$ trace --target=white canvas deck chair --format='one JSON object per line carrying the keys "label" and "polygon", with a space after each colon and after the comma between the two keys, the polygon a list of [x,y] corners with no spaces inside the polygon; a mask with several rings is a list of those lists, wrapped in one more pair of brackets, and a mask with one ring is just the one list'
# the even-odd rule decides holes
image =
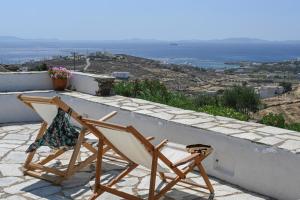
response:
{"label": "white canvas deck chair", "polygon": [[[91,142],[90,142],[84,137],[91,133],[97,137],[99,136],[99,131],[92,126],[88,124],[83,121],[81,116],[71,108],[58,97],[51,97],[53,98],[45,97],[29,96],[19,95],[18,98],[24,103],[34,110],[43,120],[41,127],[36,138],[36,140],[42,137],[47,129],[48,126],[51,125],[52,121],[58,112],[58,108],[60,108],[67,113],[70,113],[70,118],[74,120],[79,125],[81,130],[69,162],[65,169],[58,169],[54,167],[47,166],[47,164],[55,159],[60,156],[68,150],[64,149],[60,149],[56,150],[49,155],[45,158],[37,162],[33,162],[34,155],[37,151],[29,152],[24,165],[24,174],[43,179],[47,180],[56,184],[60,184],[62,181],[67,179],[74,174],[74,173],[90,164],[96,159],[97,153],[97,149],[94,148]],[[84,160],[80,162],[77,162],[78,157],[82,146],[89,150],[92,154]],[[104,121],[109,119],[114,116],[117,112],[113,112],[100,119],[100,121]],[[111,149],[107,146],[105,146],[105,152]],[[47,173],[52,175],[50,177]]]}
{"label": "white canvas deck chair", "polygon": [[[90,199],[95,199],[104,192],[108,192],[126,199],[135,200],[140,199],[140,198],[113,188],[112,186],[123,178],[139,165],[151,170],[151,177],[149,185],[149,192],[148,199],[150,200],[159,199],[175,185],[180,181],[188,184],[206,189],[210,192],[210,200],[214,195],[214,190],[201,162],[210,154],[204,155],[197,153],[190,154],[184,151],[174,151],[174,148],[171,148],[166,140],[162,141],[159,145],[155,146],[132,126],[128,126],[126,127],[105,122],[101,122],[94,120],[84,120],[92,125],[96,126],[101,133],[101,136],[99,142],[96,171],[94,194]],[[119,150],[121,156],[127,158],[125,159],[130,161],[128,167],[115,178],[106,184],[100,184],[101,173],[102,157],[105,151],[104,142]],[[201,175],[206,185],[200,185],[186,181],[185,179],[187,174],[192,171],[196,166],[199,170]],[[160,191],[156,193],[155,180],[157,173],[166,184]],[[168,173],[172,173],[176,177],[166,174]],[[170,179],[170,183],[166,181]]]}

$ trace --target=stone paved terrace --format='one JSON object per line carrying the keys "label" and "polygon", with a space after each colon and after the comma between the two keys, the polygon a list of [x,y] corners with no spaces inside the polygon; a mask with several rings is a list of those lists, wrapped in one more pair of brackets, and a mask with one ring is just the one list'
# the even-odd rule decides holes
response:
{"label": "stone paved terrace", "polygon": [[[22,170],[22,165],[25,159],[25,150],[28,146],[34,140],[40,125],[41,124],[2,124],[0,127],[0,199],[11,200],[20,200],[47,199],[54,200],[77,199],[88,199],[92,192],[91,187],[94,182],[95,165],[93,165],[79,172],[70,179],[64,182],[61,186],[53,185],[48,182],[23,175]],[[271,199],[248,191],[220,180],[210,177],[215,190],[215,200],[254,200]],[[130,173],[129,178],[120,182],[117,186],[120,190],[132,193],[141,197],[146,197],[149,182],[149,172],[139,168]],[[189,186],[189,189],[183,185],[179,185],[166,194],[164,198],[168,200],[177,199],[208,199],[208,193]],[[124,166],[118,162],[110,160],[105,160],[104,168],[105,172],[103,176],[103,182],[107,180],[118,173]],[[119,97],[118,100],[106,102],[119,105],[121,103],[129,109],[136,108],[138,104],[144,104],[143,101],[126,102],[126,98]],[[46,147],[43,147],[38,150],[38,155],[35,159],[42,159],[50,149]],[[197,116],[190,113],[178,113],[174,111],[176,113],[169,113],[171,119],[176,120],[176,116]],[[197,172],[187,177],[191,181],[202,183],[202,179],[199,178]],[[53,163],[53,165],[64,165],[69,157],[69,155],[60,156],[60,162]],[[121,198],[105,193],[97,199],[107,199],[112,200]],[[160,109],[158,104],[156,108],[145,105],[140,111],[145,112],[150,109],[152,110],[151,114],[155,113],[155,108]],[[87,151],[82,150],[81,155],[83,158],[87,156]],[[160,188],[162,184],[157,177],[157,184]],[[224,120],[220,117],[219,121]],[[164,113],[168,113],[166,109]]]}
{"label": "stone paved terrace", "polygon": [[147,101],[139,99],[129,98],[121,96],[101,97],[75,92],[64,92],[65,95],[72,96],[90,101],[95,102],[133,112],[173,122],[206,130],[221,134],[224,134],[228,136],[252,141],[252,142],[266,145],[286,150],[296,154],[300,154],[300,133],[295,131],[287,130],[250,122],[245,122],[229,118],[218,116],[213,116],[205,113],[201,113],[193,111],[180,109],[157,103]]}

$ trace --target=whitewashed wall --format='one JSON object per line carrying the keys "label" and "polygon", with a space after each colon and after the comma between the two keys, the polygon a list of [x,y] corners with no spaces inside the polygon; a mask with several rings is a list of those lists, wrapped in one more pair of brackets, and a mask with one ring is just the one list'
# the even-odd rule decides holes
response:
{"label": "whitewashed wall", "polygon": [[98,84],[98,83],[96,80],[98,77],[99,79],[112,78],[107,76],[101,75],[91,74],[87,73],[75,72],[71,78],[70,82],[71,86],[71,88],[83,93],[92,94],[90,95],[95,95],[99,89]]}
{"label": "whitewashed wall", "polygon": [[[4,73],[0,73],[0,92],[18,92],[22,91],[43,90],[52,90],[53,88],[51,79],[48,74],[48,72],[6,72]],[[98,90],[98,82],[94,79],[99,78],[103,79],[107,78],[111,78],[111,77],[100,75],[90,74],[78,72],[73,72],[70,80],[68,85],[71,85],[71,89],[75,90],[79,92],[95,95]]]}
{"label": "whitewashed wall", "polygon": [[21,91],[40,90],[49,90],[53,88],[51,80],[47,72],[4,72],[0,73],[0,92],[12,92]]}
{"label": "whitewashed wall", "polygon": [[0,124],[3,123],[12,123],[29,122],[40,121],[40,119],[36,113],[32,111],[29,107],[24,105],[21,101],[17,99],[17,96],[22,93],[27,95],[42,96],[54,96],[57,94],[53,91],[43,91],[41,92],[16,92],[4,93],[0,93]]}

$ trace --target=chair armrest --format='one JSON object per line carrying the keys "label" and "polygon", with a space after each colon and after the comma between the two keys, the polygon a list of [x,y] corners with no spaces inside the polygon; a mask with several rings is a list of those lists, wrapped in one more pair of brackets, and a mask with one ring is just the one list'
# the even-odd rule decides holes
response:
{"label": "chair armrest", "polygon": [[103,117],[98,120],[100,121],[107,121],[108,120],[117,114],[117,111],[114,111],[110,113]]}
{"label": "chair armrest", "polygon": [[156,150],[160,150],[168,141],[167,139],[164,139],[162,142],[155,147]]}
{"label": "chair armrest", "polygon": [[193,160],[200,155],[202,154],[199,153],[196,153],[192,154],[189,156],[181,160],[180,160],[173,164],[174,167],[178,167],[179,166],[187,163]]}
{"label": "chair armrest", "polygon": [[156,138],[152,136],[150,137],[145,138],[149,141],[154,140]]}

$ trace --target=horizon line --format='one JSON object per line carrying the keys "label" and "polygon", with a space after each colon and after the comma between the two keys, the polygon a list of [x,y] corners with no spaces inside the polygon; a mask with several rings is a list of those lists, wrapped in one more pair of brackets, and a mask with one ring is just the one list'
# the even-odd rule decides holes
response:
{"label": "horizon line", "polygon": [[181,39],[167,40],[163,39],[147,38],[134,38],[114,39],[71,39],[51,38],[29,38],[14,36],[4,35],[0,35],[0,39],[5,37],[9,39],[23,40],[44,41],[55,41],[76,42],[117,42],[136,41],[140,41],[165,42],[231,42],[276,42],[300,42],[300,39],[278,40],[265,39],[248,37],[230,37],[224,38],[204,39]]}

